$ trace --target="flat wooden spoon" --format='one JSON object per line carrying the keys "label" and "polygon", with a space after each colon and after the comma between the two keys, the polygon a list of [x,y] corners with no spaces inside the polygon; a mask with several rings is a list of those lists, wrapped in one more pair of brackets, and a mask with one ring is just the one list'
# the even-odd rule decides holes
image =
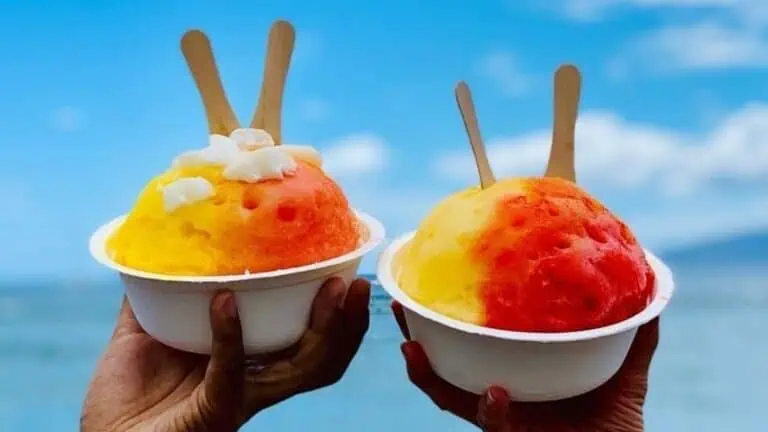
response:
{"label": "flat wooden spoon", "polygon": [[251,122],[251,127],[265,130],[272,135],[275,145],[280,145],[282,141],[281,136],[281,120],[282,102],[287,74],[289,68],[295,41],[295,32],[293,27],[289,22],[280,20],[274,23],[269,34],[263,81],[256,111]]}
{"label": "flat wooden spoon", "polygon": [[210,134],[219,134],[228,136],[231,131],[239,127],[239,123],[227,99],[217,68],[209,40],[204,33],[198,30],[191,30],[185,33],[181,41],[181,48],[202,99],[208,123]]}
{"label": "flat wooden spoon", "polygon": [[481,184],[481,188],[485,189],[495,184],[496,180],[489,163],[481,136],[473,102],[470,90],[466,83],[462,81],[457,84],[455,91],[456,100],[459,107],[465,128],[468,135],[475,159]]}
{"label": "flat wooden spoon", "polygon": [[581,77],[577,68],[572,65],[563,65],[557,69],[554,78],[554,113],[552,143],[545,176],[562,178],[576,182],[574,149],[575,143],[575,126],[578,114],[578,107],[581,89]]}

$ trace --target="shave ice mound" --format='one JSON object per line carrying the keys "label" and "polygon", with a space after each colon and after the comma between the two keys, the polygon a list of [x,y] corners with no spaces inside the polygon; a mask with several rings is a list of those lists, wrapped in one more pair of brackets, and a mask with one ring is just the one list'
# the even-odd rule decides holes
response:
{"label": "shave ice mound", "polygon": [[514,178],[501,181],[486,189],[472,188],[446,198],[426,217],[410,242],[405,245],[396,262],[396,278],[401,289],[416,302],[447,317],[481,326],[503,330],[546,333],[569,332],[599,328],[623,321],[647,308],[654,294],[655,278],[643,250],[628,227],[602,204],[572,182],[557,178]]}
{"label": "shave ice mound", "polygon": [[312,264],[344,255],[356,249],[361,243],[362,229],[341,188],[323,172],[320,154],[310,146],[275,145],[270,134],[260,129],[241,128],[233,131],[230,136],[210,135],[208,147],[183,153],[174,160],[170,168],[151,180],[143,190],[124,222],[107,241],[106,250],[111,259],[122,266],[150,273],[169,275],[200,276],[232,275],[265,272]]}

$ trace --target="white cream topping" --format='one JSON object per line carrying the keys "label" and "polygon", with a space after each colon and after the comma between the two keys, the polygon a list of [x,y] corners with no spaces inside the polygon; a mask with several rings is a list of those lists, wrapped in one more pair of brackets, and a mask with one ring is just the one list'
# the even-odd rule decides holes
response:
{"label": "white cream topping", "polygon": [[229,137],[214,134],[209,137],[209,143],[207,147],[197,150],[186,151],[173,160],[173,167],[196,166],[212,165],[219,166],[226,166],[238,157],[241,151],[237,143]]}
{"label": "white cream topping", "polygon": [[245,153],[236,160],[226,166],[223,172],[223,177],[230,180],[249,182],[257,182],[261,180],[272,179],[281,179],[287,175],[293,175],[297,167],[296,163],[289,153],[281,150],[277,147],[264,147],[253,151]]}
{"label": "white cream topping", "polygon": [[169,213],[174,211],[181,206],[192,204],[209,198],[215,194],[214,187],[207,179],[200,177],[188,177],[184,178],[180,178],[166,185],[162,189],[165,210]]}
{"label": "white cream topping", "polygon": [[230,134],[230,138],[235,141],[242,150],[254,150],[263,147],[273,147],[275,144],[272,136],[264,130],[251,128],[240,128],[233,130]]}
{"label": "white cream topping", "polygon": [[322,167],[322,160],[321,156],[317,150],[310,146],[302,145],[282,145],[277,147],[286,152],[296,159],[304,161],[317,167]]}
{"label": "white cream topping", "polygon": [[[312,146],[296,145],[287,145],[275,146],[271,135],[264,130],[249,128],[240,128],[233,131],[229,137],[221,135],[210,135],[208,146],[202,149],[187,151],[175,158],[172,165],[176,167],[212,165],[227,168],[233,165],[237,166],[236,170],[242,170],[244,166],[251,166],[255,171],[249,175],[238,175],[239,178],[251,178],[250,183],[259,181],[258,172],[274,172],[282,166],[295,169],[295,165],[286,164],[285,158],[278,158],[272,153],[265,153],[258,157],[267,158],[262,161],[256,162],[251,154],[258,150],[270,148],[284,153],[290,158],[304,161],[318,167],[322,167],[322,160],[320,155]],[[265,170],[264,165],[271,162],[277,165]]]}
{"label": "white cream topping", "polygon": [[[284,145],[276,146],[271,135],[262,129],[240,128],[233,131],[229,137],[221,135],[210,135],[208,146],[202,149],[187,151],[181,154],[173,160],[172,166],[176,168],[204,166],[218,166],[223,168],[222,174],[225,179],[253,183],[270,179],[279,179],[294,175],[297,168],[296,160],[300,160],[318,167],[322,167],[321,155],[312,146],[295,145]],[[181,206],[206,199],[215,193],[213,185],[202,177],[180,178],[163,188],[164,201],[166,210],[170,212]]]}

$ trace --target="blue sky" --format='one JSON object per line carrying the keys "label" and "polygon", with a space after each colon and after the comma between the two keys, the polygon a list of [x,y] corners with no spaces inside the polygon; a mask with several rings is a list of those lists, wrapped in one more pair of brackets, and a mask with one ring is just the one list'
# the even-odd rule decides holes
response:
{"label": "blue sky", "polygon": [[99,224],[129,209],[142,185],[182,150],[206,145],[202,106],[177,45],[184,30],[200,27],[210,36],[228,94],[241,119],[249,119],[260,86],[266,37],[270,23],[279,17],[292,21],[297,29],[296,48],[286,90],[283,131],[287,142],[317,146],[356,207],[380,217],[392,235],[414,228],[428,209],[447,194],[476,183],[468,145],[452,93],[456,80],[466,80],[471,86],[490,156],[498,176],[540,173],[546,160],[552,105],[551,75],[559,63],[574,62],[585,76],[580,119],[577,129],[577,170],[584,185],[629,222],[648,247],[659,249],[768,227],[768,6],[763,0],[589,0],[535,1],[487,0],[249,1],[135,0],[127,2],[6,0],[0,4],[0,161],[0,195],[3,199],[0,232],[6,246],[0,252],[0,277],[82,279],[105,275],[87,256],[86,239]]}

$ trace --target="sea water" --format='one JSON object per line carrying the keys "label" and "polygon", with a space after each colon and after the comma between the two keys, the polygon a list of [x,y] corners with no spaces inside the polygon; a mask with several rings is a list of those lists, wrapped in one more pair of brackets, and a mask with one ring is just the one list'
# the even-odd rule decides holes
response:
{"label": "sea water", "polygon": [[[768,404],[768,322],[768,268],[733,268],[714,270],[698,268],[675,269],[678,291],[662,321],[660,347],[653,361],[646,415],[649,431],[714,431],[765,432],[768,428],[764,409]],[[82,400],[96,361],[110,336],[122,293],[118,282],[100,285],[8,284],[0,287],[0,431],[77,431]],[[344,378],[335,386],[291,399],[253,418],[243,431],[305,431],[310,424],[315,431],[409,431],[413,430],[474,431],[474,427],[439,410],[408,381],[399,348],[401,337],[388,308],[389,299],[377,288],[372,301],[373,314],[370,330],[359,353]]]}

